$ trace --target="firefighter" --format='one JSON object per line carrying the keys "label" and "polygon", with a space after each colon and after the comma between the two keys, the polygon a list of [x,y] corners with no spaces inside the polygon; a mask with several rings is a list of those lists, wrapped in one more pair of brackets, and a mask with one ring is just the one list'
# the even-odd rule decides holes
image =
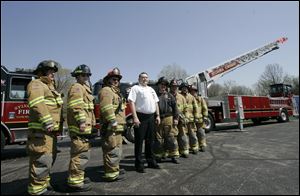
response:
{"label": "firefighter", "polygon": [[119,87],[122,76],[118,68],[115,68],[107,74],[102,81],[106,81],[106,85],[99,91],[100,109],[100,120],[102,124],[101,134],[103,137],[103,141],[102,148],[103,152],[104,172],[103,180],[110,182],[119,180],[124,178],[119,175],[124,174],[124,170],[120,170],[119,164],[122,154],[122,132],[124,131],[124,127],[126,123],[125,118],[125,108],[126,100],[122,96]]}
{"label": "firefighter", "polygon": [[158,80],[157,84],[159,88],[159,101],[158,103],[161,122],[156,128],[155,132],[154,153],[159,163],[161,160],[161,158],[165,158],[166,156],[170,157],[172,162],[178,164],[178,159],[179,155],[177,138],[178,132],[177,128],[179,115],[178,114],[178,110],[175,97],[170,93],[169,93],[167,89],[169,85],[168,80],[164,78],[166,77],[162,77]]}
{"label": "firefighter", "polygon": [[206,145],[206,140],[205,129],[204,131],[205,126],[204,119],[208,117],[208,108],[205,99],[201,97],[202,96],[197,94],[198,90],[196,86],[192,85],[191,87],[190,85],[190,93],[196,98],[198,107],[197,112],[199,114],[199,118],[195,120],[196,124],[197,131],[197,135],[199,147],[199,151],[205,152],[207,144]]}
{"label": "firefighter", "polygon": [[32,195],[40,195],[50,191],[52,188],[50,184],[50,170],[56,158],[57,150],[57,134],[62,130],[61,115],[61,110],[63,102],[60,94],[55,90],[55,84],[54,73],[58,71],[59,63],[52,60],[46,60],[41,62],[40,62],[34,72],[37,76],[37,78],[29,83],[27,87],[28,99],[28,104],[30,109],[28,126],[29,130],[28,135],[27,149],[29,156],[29,178],[28,193]]}
{"label": "firefighter", "polygon": [[176,79],[172,79],[170,82],[170,93],[175,97],[177,105],[179,116],[179,121],[177,126],[178,130],[178,135],[177,139],[179,147],[179,152],[182,157],[187,158],[188,158],[189,152],[189,143],[187,125],[187,120],[186,115],[187,117],[187,111],[186,106],[187,106],[185,97],[178,92],[178,87],[179,87],[178,83]]}
{"label": "firefighter", "polygon": [[90,158],[90,145],[89,140],[93,126],[95,125],[94,106],[93,102],[94,98],[92,94],[91,87],[89,82],[89,78],[91,75],[90,69],[87,65],[84,64],[77,66],[71,75],[76,78],[77,82],[73,84],[70,88],[68,92],[68,97],[67,118],[69,133],[71,140],[70,160],[69,167],[68,186],[71,190],[81,192],[87,191],[91,189],[91,186],[89,182],[88,178],[84,179],[84,171],[87,164]]}
{"label": "firefighter", "polygon": [[187,125],[189,138],[189,142],[190,148],[193,154],[197,154],[199,149],[198,142],[197,133],[196,135],[197,130],[196,128],[195,121],[199,118],[199,114],[197,112],[197,102],[194,96],[193,96],[188,92],[189,86],[186,82],[183,82],[180,86],[181,94],[185,97],[187,104],[187,108],[186,106],[187,112],[186,111]]}

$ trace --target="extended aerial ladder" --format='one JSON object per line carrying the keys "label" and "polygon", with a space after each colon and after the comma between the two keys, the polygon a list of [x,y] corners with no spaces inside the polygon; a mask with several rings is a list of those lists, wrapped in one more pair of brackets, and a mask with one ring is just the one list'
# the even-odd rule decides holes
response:
{"label": "extended aerial ladder", "polygon": [[264,55],[277,49],[279,49],[279,44],[283,44],[289,38],[283,37],[275,41],[267,44],[263,46],[245,53],[239,56],[224,62],[208,69],[195,74],[188,77],[185,80],[188,84],[197,86],[198,90],[198,91],[202,96],[207,98],[207,90],[212,83],[226,74],[234,70],[263,56]]}

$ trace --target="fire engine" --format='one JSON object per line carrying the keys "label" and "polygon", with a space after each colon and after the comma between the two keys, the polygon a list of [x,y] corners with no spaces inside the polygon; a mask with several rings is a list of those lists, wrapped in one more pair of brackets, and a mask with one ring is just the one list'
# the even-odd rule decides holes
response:
{"label": "fire engine", "polygon": [[224,100],[213,100],[207,97],[207,91],[210,85],[216,80],[226,74],[271,52],[279,48],[279,45],[288,40],[284,37],[258,48],[243,54],[237,57],[224,62],[213,67],[190,76],[185,79],[188,84],[197,86],[199,94],[206,98],[209,110],[209,115],[206,121],[206,131],[209,132],[215,128],[215,123],[220,123],[229,120],[237,120],[237,106],[235,102],[235,97],[240,97],[242,110],[244,119],[251,119],[254,123],[258,123],[264,120],[273,119],[277,119],[281,122],[285,122],[289,120],[289,116],[293,114],[292,100],[291,89],[291,85],[285,84],[274,84],[270,86],[270,92],[269,96],[248,96],[228,95],[222,98]]}
{"label": "fire engine", "polygon": [[18,69],[14,72],[9,71],[5,66],[1,65],[1,151],[5,146],[5,145],[18,143],[22,143],[26,142],[27,138],[27,133],[28,129],[27,122],[28,124],[29,108],[27,102],[27,95],[26,90],[28,83],[36,77],[33,75],[32,70]]}

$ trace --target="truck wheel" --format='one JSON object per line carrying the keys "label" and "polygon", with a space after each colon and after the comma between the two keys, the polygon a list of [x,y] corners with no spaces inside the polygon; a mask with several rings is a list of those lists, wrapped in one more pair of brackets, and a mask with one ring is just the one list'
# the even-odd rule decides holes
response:
{"label": "truck wheel", "polygon": [[1,151],[4,149],[5,145],[5,136],[1,130]]}
{"label": "truck wheel", "polygon": [[126,131],[125,136],[126,139],[130,142],[134,143],[135,139],[134,134],[134,126],[132,125],[128,126],[127,126],[126,130],[124,131]]}
{"label": "truck wheel", "polygon": [[215,126],[215,124],[213,116],[209,113],[208,116],[209,117],[205,119],[204,122],[206,126],[205,129],[205,133],[209,133],[210,131],[214,130]]}
{"label": "truck wheel", "polygon": [[283,109],[280,113],[280,117],[279,115],[278,120],[280,122],[288,122],[289,120],[289,118],[287,112],[284,110]]}
{"label": "truck wheel", "polygon": [[261,124],[261,119],[259,118],[253,118],[251,119],[254,124],[254,125],[258,125]]}

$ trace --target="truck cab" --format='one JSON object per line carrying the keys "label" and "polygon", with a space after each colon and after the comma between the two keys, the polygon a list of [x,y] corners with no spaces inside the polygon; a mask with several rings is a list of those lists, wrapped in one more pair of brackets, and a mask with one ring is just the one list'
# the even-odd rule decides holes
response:
{"label": "truck cab", "polygon": [[291,97],[292,95],[292,90],[291,92],[292,86],[288,84],[279,83],[281,84],[274,84],[270,85],[270,93],[269,91],[270,97]]}
{"label": "truck cab", "polygon": [[28,120],[29,108],[27,102],[28,95],[27,94],[27,86],[35,76],[32,72],[32,70],[17,69],[17,70],[13,72],[8,70],[5,66],[1,65],[1,149],[3,149],[5,145],[18,143],[22,143],[26,142],[27,138],[28,125]]}

